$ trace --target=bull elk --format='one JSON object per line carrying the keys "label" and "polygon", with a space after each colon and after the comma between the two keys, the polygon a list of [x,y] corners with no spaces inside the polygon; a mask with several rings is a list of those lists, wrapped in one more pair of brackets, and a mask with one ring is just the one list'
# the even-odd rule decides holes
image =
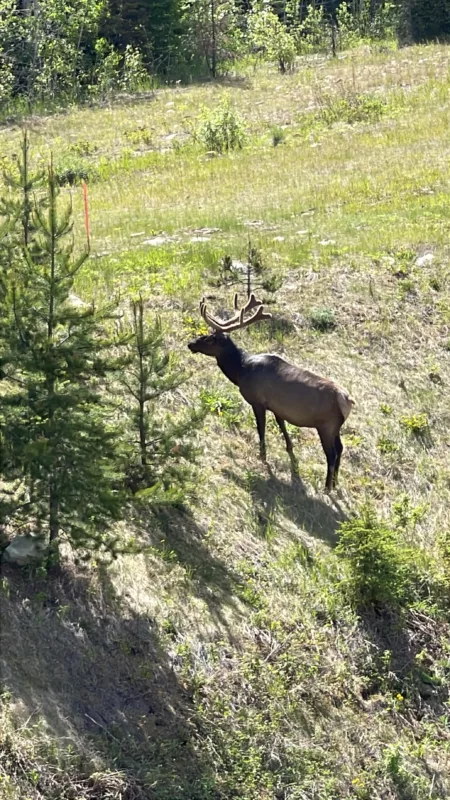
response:
{"label": "bull elk", "polygon": [[[326,490],[331,490],[337,483],[339,468],[343,447],[340,436],[340,428],[351,412],[354,402],[348,392],[333,382],[291,364],[277,355],[271,354],[250,355],[236,345],[228,335],[233,331],[242,329],[258,321],[271,318],[271,314],[264,311],[262,303],[252,294],[244,307],[238,309],[238,294],[234,300],[235,315],[226,321],[216,319],[208,313],[204,297],[200,304],[200,312],[207,325],[215,331],[211,334],[201,335],[187,345],[192,352],[215,357],[218,365],[227,378],[235,384],[246,401],[252,406],[259,434],[261,459],[266,463],[265,428],[267,410],[273,413],[285,440],[287,452],[293,458],[293,444],[286,428],[286,422],[299,427],[316,428],[327,460]],[[245,318],[246,313],[253,311],[252,316]]]}

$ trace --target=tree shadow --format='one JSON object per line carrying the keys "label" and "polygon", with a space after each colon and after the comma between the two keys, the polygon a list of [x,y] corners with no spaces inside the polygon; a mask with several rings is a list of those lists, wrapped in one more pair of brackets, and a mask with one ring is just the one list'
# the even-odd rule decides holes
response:
{"label": "tree shadow", "polygon": [[181,78],[179,85],[184,88],[191,86],[200,86],[209,85],[223,87],[235,88],[247,90],[252,88],[252,81],[248,76],[236,74],[232,74],[213,77],[209,74],[203,74],[205,75],[192,76]]}
{"label": "tree shadow", "polygon": [[[398,723],[410,725],[421,719],[442,720],[448,712],[448,685],[434,674],[434,667],[442,663],[442,643],[448,641],[450,632],[448,624],[428,616],[420,610],[410,610],[406,612],[372,608],[360,610],[359,619],[360,632],[369,656],[368,665],[360,664],[360,672],[368,677],[361,691],[362,698],[367,701],[372,696],[387,695],[397,699],[398,707],[394,713],[398,715]],[[439,771],[436,764],[430,765],[424,755],[418,757],[424,770],[430,776],[436,797],[447,797],[446,774]],[[390,775],[402,800],[413,800],[416,796],[413,778],[403,771]]]}
{"label": "tree shadow", "polygon": [[206,604],[210,618],[216,626],[226,630],[232,642],[233,636],[226,615],[227,611],[240,614],[240,606],[236,599],[236,591],[241,581],[238,575],[219,558],[215,556],[208,545],[206,530],[200,527],[187,507],[180,508],[163,508],[157,516],[141,507],[137,521],[141,539],[150,546],[165,560],[183,565],[189,577],[189,595],[194,594]]}
{"label": "tree shadow", "polygon": [[[176,673],[170,650],[152,619],[134,612],[119,599],[106,571],[99,570],[94,582],[73,569],[63,568],[58,576],[45,582],[31,578],[13,567],[2,566],[2,577],[9,587],[9,596],[0,595],[0,668],[1,690],[10,692],[12,702],[19,710],[29,736],[33,737],[32,725],[40,721],[36,736],[41,746],[46,733],[58,739],[63,747],[70,745],[79,757],[74,781],[105,770],[123,774],[124,785],[122,797],[184,799],[202,796],[199,787],[210,782],[214,767],[199,756],[196,713],[190,691]],[[41,796],[46,796],[45,768],[40,778]]]}
{"label": "tree shadow", "polygon": [[253,473],[249,476],[242,476],[229,469],[224,470],[224,474],[242,488],[250,492],[257,515],[262,523],[260,528],[265,529],[267,520],[278,511],[288,518],[297,527],[304,530],[314,537],[320,539],[329,546],[334,547],[337,543],[337,529],[340,523],[346,519],[346,515],[337,498],[331,494],[329,501],[308,494],[304,484],[298,474],[296,461],[294,455],[291,460],[291,473],[290,480],[286,480],[277,476],[270,467],[267,467],[268,477],[258,473]]}
{"label": "tree shadow", "polygon": [[[387,675],[393,690],[405,696],[419,708],[437,716],[444,714],[448,700],[448,688],[433,678],[434,662],[441,658],[441,643],[444,632],[438,621],[419,611],[411,610],[404,614],[400,612],[370,609],[360,611],[360,626],[363,638],[369,644],[379,663],[372,680],[368,682],[364,690],[365,696],[373,695],[380,690],[381,683]],[[385,663],[381,663],[380,656],[387,656]]]}

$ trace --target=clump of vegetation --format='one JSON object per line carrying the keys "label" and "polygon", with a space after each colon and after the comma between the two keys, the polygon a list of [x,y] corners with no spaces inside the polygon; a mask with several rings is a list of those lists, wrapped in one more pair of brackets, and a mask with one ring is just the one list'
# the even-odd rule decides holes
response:
{"label": "clump of vegetation", "polygon": [[385,455],[395,453],[399,451],[399,445],[391,439],[387,437],[379,437],[377,443],[377,447],[380,452]]}
{"label": "clump of vegetation", "polygon": [[81,139],[71,144],[70,143],[68,150],[72,153],[77,156],[93,156],[97,151],[97,146],[90,141],[86,139]]}
{"label": "clump of vegetation", "polygon": [[386,521],[378,517],[374,508],[369,504],[365,504],[357,516],[341,524],[339,531],[339,541],[335,553],[347,562],[348,572],[340,585],[344,592],[356,609],[364,609],[375,608],[394,611],[407,607],[418,593],[417,576],[414,552],[404,544],[398,531]]}
{"label": "clump of vegetation", "polygon": [[212,110],[204,108],[200,116],[198,128],[196,132],[196,136],[203,144],[208,151],[212,151],[218,153],[223,153],[242,148],[245,142],[245,129],[242,119],[233,107],[230,99],[227,94],[218,105]]}
{"label": "clump of vegetation", "polygon": [[284,130],[281,126],[272,126],[271,131],[272,143],[274,147],[276,147],[284,142],[286,138],[286,134]]}
{"label": "clump of vegetation", "polygon": [[295,40],[274,12],[267,8],[260,10],[255,9],[248,17],[248,28],[250,41],[254,49],[264,54],[268,60],[277,62],[280,72],[284,74],[294,66],[296,54]]}
{"label": "clump of vegetation", "polygon": [[400,423],[404,429],[418,437],[422,436],[429,431],[429,422],[427,414],[423,413],[411,413],[409,414],[404,414],[400,419]]}
{"label": "clump of vegetation", "polygon": [[333,331],[337,326],[334,311],[325,308],[321,309],[313,309],[309,315],[309,320],[312,328],[322,333]]}
{"label": "clump of vegetation", "polygon": [[340,98],[322,96],[321,101],[321,109],[319,113],[319,117],[326,125],[330,126],[338,122],[343,122],[350,125],[361,122],[364,123],[373,123],[380,120],[387,110],[387,104],[385,99],[376,95],[364,94],[348,94],[347,96]]}
{"label": "clump of vegetation", "polygon": [[70,152],[57,157],[53,166],[56,183],[61,187],[78,185],[81,181],[91,182],[97,178],[98,174],[97,167],[90,161],[78,154]]}
{"label": "clump of vegetation", "polygon": [[143,144],[147,146],[151,145],[153,140],[152,131],[147,127],[142,125],[135,128],[125,131],[125,138],[130,142],[135,145]]}
{"label": "clump of vegetation", "polygon": [[227,395],[208,390],[202,390],[200,395],[203,406],[209,413],[219,416],[224,421],[227,426],[237,425],[241,422],[242,418],[241,410],[239,405],[235,399]]}

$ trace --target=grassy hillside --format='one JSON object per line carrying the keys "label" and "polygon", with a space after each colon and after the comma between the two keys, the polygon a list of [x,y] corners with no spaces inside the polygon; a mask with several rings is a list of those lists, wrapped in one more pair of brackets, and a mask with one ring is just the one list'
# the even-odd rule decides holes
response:
{"label": "grassy hillside", "polygon": [[[335,60],[310,59],[284,77],[265,67],[220,84],[161,90],[150,96],[123,99],[107,107],[74,109],[63,115],[30,119],[36,161],[52,152],[59,175],[89,175],[93,255],[79,279],[78,292],[86,299],[143,292],[162,317],[169,344],[179,352],[192,377],[171,399],[172,412],[198,402],[200,390],[211,412],[198,439],[199,456],[186,511],[129,521],[125,527],[147,546],[143,554],[119,558],[112,566],[69,564],[52,584],[3,566],[1,577],[1,677],[4,690],[0,734],[0,799],[52,798],[148,798],[152,800],[302,800],[446,798],[450,795],[449,727],[450,629],[445,607],[450,576],[448,539],[450,491],[448,378],[450,362],[449,179],[450,77],[448,48],[429,46],[391,52],[365,49]],[[358,404],[345,426],[340,489],[324,494],[325,460],[315,432],[292,429],[300,468],[293,472],[274,420],[268,425],[268,470],[259,463],[256,431],[251,412],[211,360],[191,355],[185,345],[199,324],[198,299],[206,292],[215,311],[231,305],[233,291],[213,286],[222,255],[244,260],[249,238],[284,281],[271,308],[275,321],[235,335],[246,349],[275,352],[345,385]],[[396,534],[399,546],[386,573],[386,595],[417,572],[416,591],[398,613],[361,608],[352,594],[352,567],[336,548],[339,526],[369,503]],[[206,151],[196,136],[203,107],[212,108],[227,94],[244,123],[246,146],[221,157]],[[20,131],[13,123],[0,131],[0,154],[6,161],[18,147]],[[81,188],[71,189],[80,242],[84,235]]]}

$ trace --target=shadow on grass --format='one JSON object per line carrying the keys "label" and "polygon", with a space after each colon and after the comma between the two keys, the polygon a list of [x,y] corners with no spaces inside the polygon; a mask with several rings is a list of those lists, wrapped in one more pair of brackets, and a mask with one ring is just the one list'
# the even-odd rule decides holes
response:
{"label": "shadow on grass", "polygon": [[162,558],[183,565],[190,579],[189,592],[203,600],[207,606],[211,620],[226,629],[231,640],[233,637],[224,612],[228,609],[238,611],[235,595],[239,579],[231,568],[213,554],[207,544],[206,533],[197,523],[188,508],[174,509],[168,507],[160,512],[156,521],[153,514],[142,509],[138,523],[142,537]]}
{"label": "shadow on grass", "polygon": [[278,477],[268,466],[268,478],[261,474],[255,473],[243,477],[230,470],[224,470],[224,474],[242,488],[247,490],[252,498],[257,517],[260,521],[261,533],[266,529],[267,522],[277,511],[292,521],[296,526],[333,547],[337,544],[337,527],[347,518],[336,497],[331,496],[331,503],[322,498],[312,496],[308,493],[298,473],[295,458],[291,462],[291,476],[289,481]]}
{"label": "shadow on grass", "polygon": [[208,85],[220,87],[225,87],[241,89],[251,89],[253,85],[251,79],[244,75],[235,74],[212,77],[210,74],[197,74],[199,75],[182,76],[178,84],[185,88],[192,86],[203,86]]}
{"label": "shadow on grass", "polygon": [[[372,609],[360,611],[360,623],[364,641],[369,644],[378,662],[379,669],[373,674],[373,680],[368,682],[365,691],[366,696],[375,694],[380,690],[384,672],[392,685],[392,689],[423,709],[427,707],[428,712],[439,716],[445,713],[446,704],[448,700],[448,687],[441,684],[441,679],[434,676],[434,666],[442,657],[442,642],[449,638],[449,625],[432,618],[420,611],[410,610],[404,614],[392,612],[378,612]],[[385,657],[385,662],[380,661],[380,656]]]}
{"label": "shadow on grass", "polygon": [[[430,617],[419,611],[411,610],[406,614],[376,611],[372,609],[360,612],[360,627],[363,640],[368,651],[368,662],[360,666],[360,673],[368,672],[362,695],[364,699],[385,695],[397,703],[396,713],[400,725],[411,725],[412,720],[428,720],[430,724],[441,721],[448,711],[448,685],[434,674],[434,667],[437,663],[439,674],[443,654],[442,643],[449,640],[449,626]],[[412,800],[417,796],[414,778],[403,769],[391,772],[391,778],[396,788],[399,800]],[[424,755],[419,757],[423,770],[430,776],[434,797],[448,797],[446,785],[447,775],[438,771],[435,764],[430,765]]]}
{"label": "shadow on grass", "polygon": [[[100,571],[94,581],[72,570],[62,570],[58,578],[43,582],[28,578],[17,569],[2,567],[2,577],[10,587],[9,596],[0,595],[0,688],[9,692],[24,719],[28,740],[35,740],[43,763],[53,759],[43,751],[46,731],[58,738],[63,747],[71,744],[80,758],[67,779],[77,790],[77,797],[115,797],[164,800],[205,799],[216,797],[205,787],[212,786],[213,767],[200,756],[195,709],[189,690],[174,671],[169,642],[164,643],[152,619],[135,613],[121,603],[105,571]],[[103,793],[83,793],[91,773],[106,771],[122,773],[122,793],[108,794],[106,784]],[[53,770],[47,787],[45,765],[40,778],[40,797],[70,796],[57,791],[63,770]],[[33,734],[33,725],[38,719],[41,727]]]}

